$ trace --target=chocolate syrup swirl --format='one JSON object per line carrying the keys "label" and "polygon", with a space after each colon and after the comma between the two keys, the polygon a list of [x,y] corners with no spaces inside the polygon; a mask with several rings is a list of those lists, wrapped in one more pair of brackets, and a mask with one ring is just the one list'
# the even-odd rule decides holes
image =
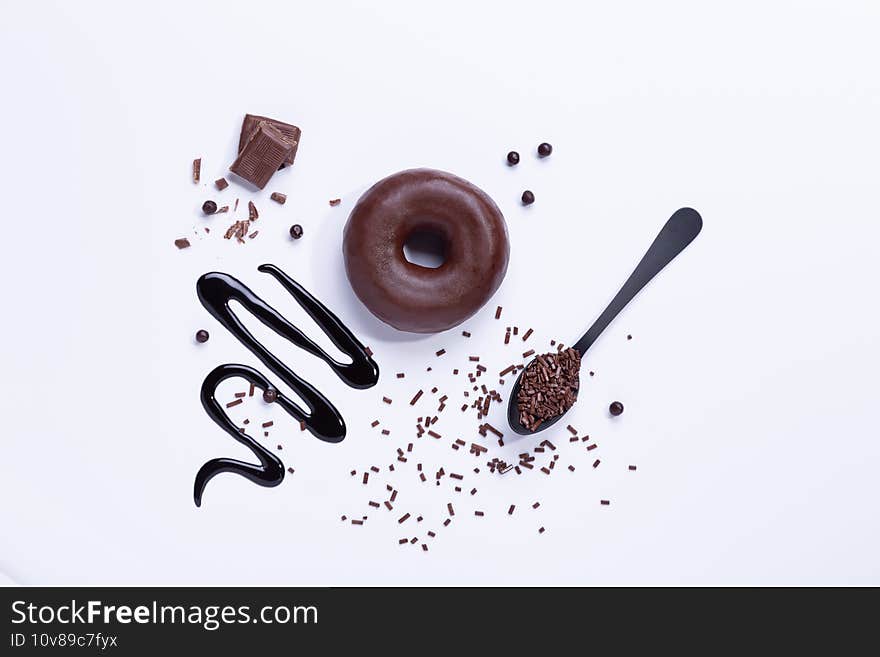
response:
{"label": "chocolate syrup swirl", "polygon": [[195,506],[200,506],[205,486],[210,479],[223,472],[234,472],[261,486],[271,487],[280,484],[284,477],[284,466],[279,458],[235,425],[215,397],[216,388],[224,380],[233,377],[243,378],[261,390],[272,388],[277,392],[276,403],[314,435],[325,442],[337,443],[345,439],[346,429],[343,418],[328,399],[256,340],[229,306],[229,301],[236,301],[268,327],[297,346],[324,361],[349,386],[361,389],[373,386],[378,380],[379,370],[366,349],[333,313],[295,281],[274,265],[264,264],[257,271],[272,274],[341,351],[352,359],[347,364],[335,360],[302,332],[237,279],[225,273],[211,272],[200,277],[197,283],[197,293],[202,304],[211,314],[305,402],[308,412],[284,395],[257,370],[241,364],[226,364],[218,366],[204,380],[201,391],[202,404],[209,416],[233,438],[250,449],[259,460],[259,465],[228,458],[213,459],[202,466],[196,476],[194,488]]}

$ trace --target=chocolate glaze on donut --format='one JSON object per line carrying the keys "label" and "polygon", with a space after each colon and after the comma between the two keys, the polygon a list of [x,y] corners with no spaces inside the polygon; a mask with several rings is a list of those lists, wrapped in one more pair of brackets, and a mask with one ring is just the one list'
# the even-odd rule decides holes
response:
{"label": "chocolate glaze on donut", "polygon": [[[439,332],[456,326],[471,316],[488,301],[500,285],[507,270],[509,247],[506,225],[502,213],[487,194],[467,181],[448,173],[430,169],[411,169],[394,174],[378,182],[365,192],[354,207],[344,230],[343,253],[347,276],[357,296],[375,316],[399,330],[421,333]],[[404,255],[403,245],[416,233],[427,233],[443,240],[445,260],[439,268],[428,268],[409,262]]]}

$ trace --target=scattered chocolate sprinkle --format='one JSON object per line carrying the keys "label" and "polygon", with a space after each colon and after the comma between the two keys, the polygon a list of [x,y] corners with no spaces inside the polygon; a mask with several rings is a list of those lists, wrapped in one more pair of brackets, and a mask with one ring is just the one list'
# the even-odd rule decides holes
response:
{"label": "scattered chocolate sprinkle", "polygon": [[576,468],[572,465],[569,465],[568,467],[569,471],[574,472]]}
{"label": "scattered chocolate sprinkle", "polygon": [[382,400],[383,402],[387,404],[391,404],[392,402],[392,400],[391,399],[387,397],[383,397]]}
{"label": "scattered chocolate sprinkle", "polygon": [[239,201],[238,197],[237,199],[236,197],[233,208],[233,212],[236,212],[238,207]]}
{"label": "scattered chocolate sprinkle", "polygon": [[482,517],[485,515],[483,511],[475,510],[473,514],[477,517]]}
{"label": "scattered chocolate sprinkle", "polygon": [[207,342],[209,338],[209,334],[207,330],[201,329],[196,332],[195,337],[196,342],[203,343]]}
{"label": "scattered chocolate sprinkle", "polygon": [[598,445],[594,443],[587,446],[587,451],[590,451],[598,447]]}
{"label": "scattered chocolate sprinkle", "polygon": [[199,183],[200,181],[201,158],[193,159],[192,168],[192,175],[194,183]]}
{"label": "scattered chocolate sprinkle", "polygon": [[454,516],[455,515],[452,503],[451,502],[447,504],[447,506],[448,512],[450,516]]}
{"label": "scattered chocolate sprinkle", "polygon": [[545,532],[545,528],[543,526],[539,528],[538,532],[541,534]]}
{"label": "scattered chocolate sprinkle", "polygon": [[182,249],[189,248],[191,245],[188,239],[184,238],[180,238],[175,240],[174,239],[174,244],[178,249]]}
{"label": "scattered chocolate sprinkle", "polygon": [[534,502],[532,506],[533,509],[537,509],[540,505],[540,503],[538,502]]}
{"label": "scattered chocolate sprinkle", "polygon": [[364,520],[352,519],[351,522],[352,525],[362,525],[364,524]]}
{"label": "scattered chocolate sprinkle", "polygon": [[410,517],[410,513],[406,513],[398,519],[398,523],[400,524],[404,522]]}
{"label": "scattered chocolate sprinkle", "polygon": [[369,476],[369,472],[364,472],[362,480],[362,482],[365,486],[368,482]]}
{"label": "scattered chocolate sprinkle", "polygon": [[568,426],[567,424],[567,430],[574,435],[575,435],[578,433],[576,429],[569,424]]}
{"label": "scattered chocolate sprinkle", "polygon": [[396,374],[396,378],[400,379],[405,378],[405,373],[401,372]]}
{"label": "scattered chocolate sprinkle", "polygon": [[236,399],[226,404],[226,408],[230,408],[238,405],[244,402],[243,401],[242,399]]}
{"label": "scattered chocolate sprinkle", "polygon": [[627,335],[627,340],[632,340],[632,335],[630,334]]}
{"label": "scattered chocolate sprinkle", "polygon": [[262,427],[265,428],[266,428],[270,427],[274,425],[274,421],[270,421],[272,420],[262,423]]}
{"label": "scattered chocolate sprinkle", "polygon": [[381,432],[382,435],[390,435],[390,431],[387,429],[382,429]]}
{"label": "scattered chocolate sprinkle", "polygon": [[451,523],[451,518],[447,518],[442,525],[447,526]]}
{"label": "scattered chocolate sprinkle", "polygon": [[341,199],[339,198],[335,198],[337,199],[331,199],[328,204],[332,207],[335,207],[341,204]]}
{"label": "scattered chocolate sprinkle", "polygon": [[523,334],[522,341],[526,341],[531,335],[533,332],[533,330],[534,329],[530,328]]}
{"label": "scattered chocolate sprinkle", "polygon": [[427,544],[426,543],[422,543],[421,546],[423,550],[424,551],[428,551],[429,549]]}
{"label": "scattered chocolate sprinkle", "polygon": [[287,471],[289,474],[293,474],[295,472],[294,468],[288,466]]}
{"label": "scattered chocolate sprinkle", "polygon": [[443,355],[447,352],[446,351],[445,349],[441,349],[436,352],[436,356],[438,356],[438,357]]}
{"label": "scattered chocolate sprinkle", "polygon": [[503,310],[502,306],[497,306],[495,314],[495,318],[496,320],[500,319]]}
{"label": "scattered chocolate sprinkle", "polygon": [[635,471],[637,470],[637,466],[633,465],[629,465],[628,468],[629,471]]}
{"label": "scattered chocolate sprinkle", "polygon": [[409,539],[407,538],[402,538],[398,540],[399,544],[405,544],[409,542]]}
{"label": "scattered chocolate sprinkle", "polygon": [[480,357],[478,356],[469,356],[469,361],[474,362],[478,362],[480,359]]}
{"label": "scattered chocolate sprinkle", "polygon": [[[224,205],[217,210],[215,214],[227,213],[229,211],[229,207],[228,205]],[[206,232],[211,232],[209,231],[211,230],[206,227]]]}
{"label": "scattered chocolate sprinkle", "polygon": [[603,505],[610,505],[610,501],[608,500],[600,500],[600,504]]}
{"label": "scattered chocolate sprinkle", "polygon": [[527,358],[535,354],[535,350],[531,349],[523,353],[522,356],[523,358]]}
{"label": "scattered chocolate sprinkle", "polygon": [[371,423],[371,427],[375,428],[377,426],[381,423],[380,422],[379,420],[375,420]]}
{"label": "scattered chocolate sprinkle", "polygon": [[597,468],[601,462],[600,459],[596,459],[593,463],[592,467],[595,468]]}

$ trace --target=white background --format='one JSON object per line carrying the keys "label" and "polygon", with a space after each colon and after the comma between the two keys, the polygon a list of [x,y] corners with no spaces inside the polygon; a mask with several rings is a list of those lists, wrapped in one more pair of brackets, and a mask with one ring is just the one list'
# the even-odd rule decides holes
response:
{"label": "white background", "polygon": [[[0,27],[2,248],[3,310],[2,457],[0,461],[0,572],[21,583],[491,584],[880,584],[878,504],[878,239],[880,235],[880,5],[866,2],[514,2],[126,3],[6,2]],[[446,169],[471,180],[492,195],[507,217],[512,247],[509,273],[495,299],[465,326],[473,335],[402,336],[382,326],[354,299],[341,269],[341,229],[360,192],[388,173],[417,165]],[[251,457],[208,419],[197,399],[203,375],[222,362],[258,363],[197,303],[196,277],[215,268],[236,275],[314,336],[316,329],[268,277],[255,271],[262,262],[275,262],[322,298],[372,347],[384,375],[369,391],[348,390],[319,362],[275,339],[248,316],[245,323],[336,402],[350,426],[347,440],[332,446],[305,436],[283,414],[251,402],[235,418],[276,419],[268,442],[296,472],[273,490],[225,474],[209,483],[201,510],[191,503],[193,474],[210,457]],[[575,339],[602,310],[672,211],[687,204],[702,212],[704,232],[618,319],[589,353],[584,368],[596,370],[567,420],[601,446],[590,454],[568,443],[564,429],[548,432],[563,454],[554,475],[471,475],[472,458],[448,449],[452,437],[474,440],[476,420],[458,412],[461,385],[449,372],[477,352],[495,373],[525,348],[502,345],[503,325],[534,326],[533,347]],[[297,162],[256,195],[236,184],[219,194],[210,185],[234,158],[241,118],[247,112],[270,115],[303,127]],[[415,460],[389,478],[386,467],[413,436],[414,411],[406,403],[416,389],[436,385],[452,397],[439,425],[444,441],[417,441]],[[207,197],[227,204],[236,197],[258,203],[260,236],[243,246],[221,239],[230,216],[203,219],[198,208]],[[417,482],[413,462],[466,472],[465,494]],[[369,509],[388,480],[401,491],[394,513]],[[386,471],[367,488],[347,472],[374,464]],[[429,553],[396,539],[437,530]],[[492,453],[510,460],[531,443],[520,440]],[[545,139],[556,147],[551,159],[538,161],[533,151]],[[199,155],[204,185],[192,185],[189,163]],[[518,168],[506,168],[503,155],[514,147],[524,156]],[[615,398],[626,403],[625,415],[611,420],[606,407]],[[383,440],[368,424],[377,416],[394,432]],[[302,223],[306,236],[295,244],[286,235],[291,222]],[[459,511],[449,528],[439,527],[450,499]],[[362,528],[339,521],[341,514],[371,516]],[[422,525],[396,523],[404,511],[425,515]],[[202,326],[213,334],[207,345],[195,345],[191,336]],[[538,200],[525,210],[517,198],[528,187]],[[283,208],[267,200],[275,190],[289,194]],[[186,252],[172,246],[183,235],[195,242]],[[504,426],[500,407],[489,421]]]}

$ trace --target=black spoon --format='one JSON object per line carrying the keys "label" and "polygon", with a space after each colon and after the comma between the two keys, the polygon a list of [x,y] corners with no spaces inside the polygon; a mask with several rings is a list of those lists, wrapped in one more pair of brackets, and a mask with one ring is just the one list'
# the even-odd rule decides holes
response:
{"label": "black spoon", "polygon": [[[666,223],[640,262],[606,309],[573,347],[583,356],[609,324],[638,293],[643,287],[692,242],[702,229],[702,219],[698,212],[690,208],[683,208],[676,211]],[[511,427],[518,434],[529,435],[545,429],[556,423],[564,414],[545,420],[533,431],[520,424],[517,399],[521,384],[522,370],[510,392],[508,410],[508,420]]]}

